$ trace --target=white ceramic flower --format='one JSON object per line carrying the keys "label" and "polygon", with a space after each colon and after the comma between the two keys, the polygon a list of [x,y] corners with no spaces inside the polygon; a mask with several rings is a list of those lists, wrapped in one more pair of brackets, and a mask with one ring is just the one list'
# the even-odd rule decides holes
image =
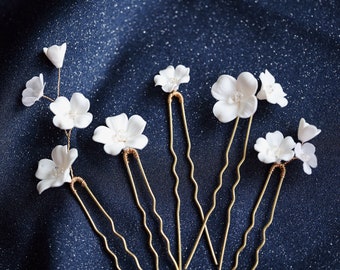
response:
{"label": "white ceramic flower", "polygon": [[316,126],[308,124],[305,120],[304,118],[301,118],[299,123],[298,132],[298,139],[303,143],[310,140],[316,136],[321,132],[321,130],[316,128]]}
{"label": "white ceramic flower", "polygon": [[213,108],[213,112],[216,117],[220,121],[224,123],[229,122],[235,119],[236,117],[247,118],[254,114],[257,108],[258,103],[255,95],[258,85],[256,78],[249,72],[243,72],[238,76],[237,81],[234,77],[227,75],[221,75],[218,79],[213,85],[211,91],[213,97],[218,100],[215,104]]}
{"label": "white ceramic flower", "polygon": [[146,146],[148,142],[148,138],[144,135],[142,133],[144,130],[146,122],[141,116],[137,115],[132,115],[129,119],[125,113],[115,116],[106,118],[106,126],[100,126],[95,129],[93,137],[94,141],[104,144],[104,149],[106,153],[113,155],[118,155],[123,149],[132,148],[138,149],[142,149]]}
{"label": "white ceramic flower", "polygon": [[55,115],[53,119],[53,123],[55,126],[65,130],[70,129],[74,127],[79,128],[85,128],[92,122],[93,116],[92,114],[88,112],[90,107],[90,103],[88,99],[84,95],[80,93],[74,93],[69,101],[66,97],[58,97],[55,101],[50,104],[50,109]]}
{"label": "white ceramic flower", "polygon": [[285,97],[287,94],[283,92],[282,86],[278,83],[275,83],[275,79],[273,75],[267,70],[265,70],[265,73],[261,72],[260,77],[260,78],[262,85],[257,97],[260,100],[267,100],[269,103],[274,104],[278,104],[282,107],[285,107],[288,103],[287,99]]}
{"label": "white ceramic flower", "polygon": [[75,148],[68,150],[66,145],[58,145],[53,149],[51,154],[52,160],[48,159],[43,159],[39,161],[38,168],[35,175],[37,178],[41,180],[37,185],[37,189],[40,195],[44,190],[53,187],[58,187],[62,185],[66,182],[71,182],[70,170],[71,166],[75,160],[78,156],[78,152]]}
{"label": "white ceramic flower", "polygon": [[311,168],[316,168],[317,166],[317,158],[315,154],[315,147],[314,145],[310,143],[306,143],[302,144],[301,143],[297,143],[295,147],[295,153],[296,157],[302,161],[303,161],[303,169],[306,174],[310,175],[312,172]]}
{"label": "white ceramic flower", "polygon": [[46,83],[45,83],[43,78],[43,74],[40,73],[39,77],[37,76],[32,77],[29,81],[26,82],[26,88],[23,90],[22,95],[22,103],[27,107],[31,106],[43,96],[44,88]]}
{"label": "white ceramic flower", "polygon": [[295,143],[293,139],[289,136],[284,138],[282,133],[280,131],[276,131],[272,133],[269,132],[266,134],[266,138],[258,138],[254,146],[255,150],[259,152],[258,157],[261,162],[267,163],[278,163],[282,160],[287,161],[291,160],[294,156],[294,151]]}
{"label": "white ceramic flower", "polygon": [[190,73],[190,68],[188,68],[182,65],[179,65],[175,68],[171,65],[165,69],[160,71],[159,74],[154,77],[155,86],[161,86],[162,90],[165,92],[169,93],[178,90],[180,84],[183,83],[188,83],[190,80],[189,71]]}
{"label": "white ceramic flower", "polygon": [[60,46],[56,45],[54,45],[48,48],[44,47],[43,50],[43,51],[47,57],[53,64],[56,68],[61,68],[63,65],[64,58],[66,51],[66,43],[64,43]]}

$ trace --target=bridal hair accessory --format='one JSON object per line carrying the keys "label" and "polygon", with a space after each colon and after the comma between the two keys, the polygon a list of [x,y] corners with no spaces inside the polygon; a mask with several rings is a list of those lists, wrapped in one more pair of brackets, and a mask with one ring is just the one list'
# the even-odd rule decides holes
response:
{"label": "bridal hair accessory", "polygon": [[[176,170],[177,160],[178,160],[177,155],[174,149],[174,132],[172,110],[172,106],[173,98],[177,98],[181,108],[181,114],[185,136],[187,143],[187,149],[186,156],[190,165],[190,179],[194,187],[194,201],[200,213],[202,221],[204,221],[204,213],[198,198],[198,185],[194,177],[194,164],[191,157],[191,142],[186,117],[184,102],[184,98],[179,91],[179,85],[183,83],[187,83],[191,80],[189,75],[190,69],[182,65],[179,65],[175,68],[171,65],[165,69],[160,71],[154,78],[155,86],[160,86],[164,92],[169,93],[168,98],[168,112],[170,132],[169,137],[169,143],[170,151],[173,157],[172,172],[175,179],[175,186],[174,191],[177,202],[176,213],[177,234],[178,250],[178,263],[179,269],[182,269],[182,255],[181,226],[180,219],[181,203],[178,191],[179,185],[180,183],[178,174]],[[203,229],[205,232],[211,254],[216,265],[218,264],[209,234],[208,229],[205,225]]]}
{"label": "bridal hair accessory", "polygon": [[217,101],[213,108],[213,113],[218,120],[223,123],[227,123],[235,120],[233,129],[226,149],[225,158],[225,164],[219,174],[219,182],[213,193],[212,205],[206,214],[203,223],[190,254],[185,265],[185,269],[187,269],[194,255],[200,241],[204,229],[207,225],[208,220],[215,209],[217,194],[222,187],[223,183],[223,176],[229,165],[229,154],[236,132],[240,118],[246,119],[249,118],[245,138],[243,149],[243,155],[236,168],[237,174],[237,178],[232,188],[232,200],[229,205],[227,212],[227,221],[219,262],[219,269],[222,269],[224,256],[229,230],[231,219],[231,211],[236,200],[236,196],[235,191],[241,179],[240,169],[246,158],[247,148],[253,117],[258,107],[258,99],[264,99],[274,104],[278,104],[282,107],[287,105],[286,95],[283,91],[281,85],[275,82],[275,78],[266,69],[265,73],[260,74],[261,87],[257,95],[256,94],[259,87],[258,82],[254,75],[248,72],[243,72],[236,78],[229,75],[221,75],[211,88],[211,94]]}
{"label": "bridal hair accessory", "polygon": [[258,152],[258,160],[267,164],[272,164],[263,188],[252,212],[251,219],[251,224],[246,231],[243,237],[243,245],[236,251],[235,263],[233,269],[237,269],[240,254],[246,247],[248,235],[255,225],[255,216],[264,195],[269,182],[275,169],[280,169],[280,177],[279,182],[272,206],[269,220],[262,230],[262,241],[256,250],[256,258],[255,263],[252,269],[256,269],[259,263],[259,254],[266,241],[266,232],[272,223],[276,207],[283,181],[286,175],[286,166],[294,160],[298,159],[303,162],[303,169],[305,173],[309,175],[312,173],[311,168],[317,168],[317,158],[315,154],[315,146],[307,141],[311,140],[321,132],[321,130],[307,123],[304,118],[301,118],[298,129],[298,139],[300,142],[296,143],[291,136],[285,137],[280,131],[268,132],[264,138],[258,138],[253,148]]}
{"label": "bridal hair accessory", "polygon": [[78,194],[75,184],[78,183],[85,189],[98,208],[110,223],[112,231],[123,243],[125,251],[133,258],[138,269],[142,269],[136,256],[127,246],[125,238],[116,230],[113,220],[99,202],[90,189],[84,179],[74,174],[72,166],[78,156],[78,152],[76,148],[71,148],[71,136],[73,128],[85,128],[89,126],[94,116],[89,112],[90,106],[90,102],[82,93],[73,93],[70,100],[64,96],[60,96],[60,76],[66,50],[66,42],[60,46],[54,45],[48,48],[44,48],[43,50],[47,57],[58,69],[58,76],[57,95],[56,99],[44,95],[45,83],[42,74],[33,77],[26,83],[26,87],[22,93],[22,102],[25,106],[29,107],[42,98],[44,98],[51,102],[49,108],[54,113],[53,124],[59,129],[64,130],[67,141],[67,145],[58,145],[52,150],[51,159],[41,159],[38,164],[38,168],[35,175],[40,180],[37,187],[39,194],[50,188],[62,186],[65,183],[70,183],[70,188],[76,198],[81,206],[94,230],[103,240],[106,251],[114,258],[116,269],[122,269],[119,265],[117,256],[109,247],[106,236],[98,229],[89,211]]}

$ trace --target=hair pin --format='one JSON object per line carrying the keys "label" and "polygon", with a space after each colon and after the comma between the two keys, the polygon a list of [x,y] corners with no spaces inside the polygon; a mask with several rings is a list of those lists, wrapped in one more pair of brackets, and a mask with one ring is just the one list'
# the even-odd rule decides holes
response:
{"label": "hair pin", "polygon": [[[195,167],[191,157],[191,142],[187,122],[184,103],[184,98],[179,91],[179,85],[183,83],[187,83],[191,80],[189,75],[190,69],[182,65],[179,65],[175,68],[170,65],[165,69],[160,71],[154,78],[155,85],[160,86],[164,92],[169,93],[168,98],[168,112],[170,132],[169,137],[169,146],[173,159],[172,170],[175,180],[175,184],[174,191],[177,202],[176,213],[177,238],[178,246],[178,263],[179,269],[182,269],[182,255],[181,232],[180,214],[181,208],[181,202],[178,190],[180,182],[178,174],[176,170],[177,160],[178,160],[177,155],[174,149],[174,141],[173,130],[174,132],[173,122],[172,103],[174,98],[177,98],[181,108],[181,115],[187,146],[186,156],[190,166],[190,179],[194,187],[194,200],[200,214],[202,221],[205,219],[204,213],[198,198],[198,185],[195,179],[194,174]],[[211,254],[216,265],[217,265],[217,261],[208,230],[206,226],[203,229],[205,232]]]}
{"label": "hair pin", "polygon": [[212,204],[206,215],[193,247],[185,265],[185,269],[188,268],[198,246],[203,232],[203,228],[207,226],[207,222],[214,211],[216,207],[216,201],[217,195],[223,184],[223,176],[229,165],[229,154],[236,132],[240,118],[249,118],[243,149],[243,155],[236,168],[237,174],[237,178],[232,187],[232,199],[228,207],[227,214],[227,221],[221,251],[219,262],[219,269],[222,269],[224,255],[231,221],[231,211],[236,200],[236,196],[235,191],[241,179],[240,169],[246,158],[247,147],[251,129],[253,118],[258,106],[258,99],[266,99],[269,103],[278,104],[282,107],[287,105],[286,95],[283,91],[281,85],[275,82],[275,78],[266,70],[265,73],[261,73],[260,78],[262,83],[259,93],[255,95],[258,88],[258,82],[254,75],[248,72],[242,72],[236,79],[229,75],[221,75],[213,85],[211,91],[212,95],[217,101],[213,108],[213,113],[218,120],[223,123],[227,123],[235,120],[234,125],[225,154],[225,164],[219,174],[219,181],[213,193]]}
{"label": "hair pin", "polygon": [[251,215],[251,223],[243,237],[243,242],[241,246],[237,251],[235,258],[235,263],[232,269],[237,269],[240,253],[246,248],[248,235],[255,225],[255,217],[259,206],[266,191],[268,184],[275,169],[280,169],[280,177],[277,189],[271,208],[270,216],[268,221],[262,230],[262,240],[256,251],[255,263],[251,269],[256,269],[259,263],[259,254],[266,241],[266,232],[272,223],[274,218],[275,211],[283,182],[286,175],[286,166],[294,160],[298,159],[303,162],[303,169],[306,174],[311,174],[312,172],[311,168],[317,168],[317,158],[315,154],[315,146],[308,142],[322,131],[313,125],[306,123],[305,118],[300,119],[298,131],[298,138],[300,142],[295,143],[292,137],[289,136],[284,138],[282,133],[280,131],[270,132],[267,133],[265,138],[258,138],[254,147],[254,148],[258,153],[259,160],[267,164],[272,164],[262,190],[256,203]]}

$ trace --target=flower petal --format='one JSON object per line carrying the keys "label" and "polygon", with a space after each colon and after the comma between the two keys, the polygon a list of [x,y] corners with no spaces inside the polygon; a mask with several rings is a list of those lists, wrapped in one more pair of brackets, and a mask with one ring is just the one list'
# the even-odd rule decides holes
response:
{"label": "flower petal", "polygon": [[46,179],[48,179],[52,177],[55,170],[56,165],[55,162],[49,159],[41,159],[38,164],[38,168],[35,174],[36,177],[41,180]]}
{"label": "flower petal", "polygon": [[241,118],[248,118],[256,112],[258,103],[257,99],[253,94],[252,96],[248,96],[246,99],[242,99],[240,103],[238,114]]}
{"label": "flower petal", "polygon": [[311,168],[307,162],[304,162],[303,165],[303,169],[306,174],[311,175],[312,173],[312,172]]}
{"label": "flower petal", "polygon": [[267,85],[274,84],[275,83],[275,79],[273,75],[266,69],[264,73],[262,72],[261,72],[259,77],[261,81],[261,82],[263,85]]}
{"label": "flower petal", "polygon": [[169,78],[174,78],[175,74],[175,68],[171,65],[170,64],[167,68],[160,71],[159,74],[164,77]]}
{"label": "flower petal", "polygon": [[148,142],[148,138],[145,135],[141,134],[142,135],[135,136],[127,141],[126,144],[127,147],[133,148],[141,150],[146,146]]}
{"label": "flower petal", "polygon": [[213,108],[213,113],[218,120],[223,123],[225,123],[229,122],[233,120],[237,117],[238,113],[238,105],[234,103],[232,104],[230,104],[225,101],[221,100],[221,101],[216,102]]}
{"label": "flower petal", "polygon": [[66,159],[67,159],[67,145],[57,145],[52,151],[52,155],[51,153],[52,159],[56,165],[56,167],[60,167],[64,168],[64,164]]}
{"label": "flower petal", "polygon": [[236,81],[236,85],[237,91],[238,91],[244,95],[247,96],[255,95],[256,92],[258,87],[258,83],[255,77],[251,73],[247,72],[242,72],[238,77]]}
{"label": "flower petal", "polygon": [[90,113],[85,113],[75,117],[74,120],[74,126],[78,128],[85,128],[89,126],[93,119],[93,115]]}
{"label": "flower petal", "polygon": [[142,134],[143,130],[144,131],[146,124],[146,122],[141,116],[137,115],[132,115],[134,116],[131,116],[128,122],[127,133],[127,137],[129,138]]}
{"label": "flower petal", "polygon": [[120,154],[121,151],[126,147],[125,143],[121,142],[116,142],[109,144],[105,144],[104,147],[104,151],[108,154],[116,156],[116,155]]}
{"label": "flower petal", "polygon": [[188,83],[190,80],[190,75],[189,77],[190,69],[191,68],[188,68],[183,65],[178,65],[175,70],[174,75],[179,84],[184,83]]}
{"label": "flower petal", "polygon": [[117,131],[122,130],[126,131],[128,126],[128,118],[126,114],[124,113],[121,114],[116,116],[108,117],[106,119],[106,125],[115,132],[119,132]]}
{"label": "flower petal", "polygon": [[48,58],[53,64],[57,68],[61,68],[63,65],[64,58],[66,50],[66,43],[64,43],[60,46],[54,45],[48,48],[44,47],[43,50],[45,54]]}
{"label": "flower petal", "polygon": [[105,126],[99,126],[94,130],[94,134],[92,138],[94,141],[100,143],[105,144],[109,144],[113,142],[113,138],[115,134],[113,130]]}
{"label": "flower petal", "polygon": [[70,104],[72,113],[78,114],[82,114],[87,113],[90,107],[90,102],[83,94],[79,93],[73,93],[73,94],[70,100]]}
{"label": "flower petal", "polygon": [[301,118],[299,123],[298,132],[298,139],[303,143],[304,143],[312,139],[316,136],[321,132],[321,130],[316,128],[316,126],[308,124],[305,120],[304,118]]}
{"label": "flower petal", "polygon": [[269,131],[266,135],[266,139],[269,145],[276,146],[278,147],[281,143],[283,139],[283,135],[280,131],[276,131],[272,133],[270,132]]}
{"label": "flower petal", "polygon": [[57,127],[64,130],[69,130],[73,128],[74,126],[74,120],[68,115],[57,115],[53,117],[53,124]]}
{"label": "flower petal", "polygon": [[234,95],[236,91],[236,80],[234,77],[227,75],[220,75],[218,79],[213,85],[211,91],[212,96],[216,99],[219,100],[228,100],[229,97]]}
{"label": "flower petal", "polygon": [[66,97],[60,96],[62,97],[58,97],[55,101],[50,104],[50,110],[56,115],[60,115],[67,114],[70,112],[71,108],[71,106],[69,101]]}

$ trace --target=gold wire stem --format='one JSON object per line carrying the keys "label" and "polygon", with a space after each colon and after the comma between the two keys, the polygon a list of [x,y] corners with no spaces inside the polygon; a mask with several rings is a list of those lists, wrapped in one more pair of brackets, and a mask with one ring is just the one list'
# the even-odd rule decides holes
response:
{"label": "gold wire stem", "polygon": [[116,231],[114,223],[112,219],[109,215],[104,209],[85,182],[85,180],[80,177],[73,177],[70,184],[71,189],[81,206],[96,233],[103,239],[106,251],[114,258],[117,269],[121,269],[118,263],[118,259],[114,252],[109,248],[108,244],[107,239],[103,233],[99,231],[85,205],[79,195],[74,185],[78,182],[87,192],[95,203],[99,209],[109,221],[113,232],[122,242],[125,250],[134,260],[138,269],[142,270],[140,265],[138,259],[135,254],[128,249],[125,238],[120,234]]}
{"label": "gold wire stem", "polygon": [[[186,138],[187,142],[187,151],[186,156],[190,164],[190,179],[192,183],[194,186],[194,200],[198,209],[199,209],[200,214],[202,222],[204,221],[204,213],[200,203],[198,199],[198,192],[199,190],[197,182],[194,177],[194,171],[195,169],[194,164],[191,158],[191,142],[188,128],[187,123],[185,110],[184,103],[184,99],[180,93],[176,91],[176,97],[178,97],[181,107],[182,119]],[[212,244],[207,226],[205,226],[205,235],[206,235],[210,251],[215,264],[216,265],[218,265],[218,263],[213,246]],[[170,103],[173,100],[171,99]]]}
{"label": "gold wire stem", "polygon": [[52,102],[56,101],[55,100],[45,95],[42,96],[42,97]]}
{"label": "gold wire stem", "polygon": [[163,229],[163,221],[157,210],[157,202],[149,183],[145,172],[140,158],[136,149],[130,149],[130,152],[133,152],[133,155],[137,161],[144,180],[144,182],[150,195],[152,199],[153,209],[153,211],[159,221],[159,229],[161,234],[167,245],[167,250],[168,254],[174,265],[177,270],[178,266],[176,261],[172,254],[170,244],[170,242]]}
{"label": "gold wire stem", "polygon": [[242,245],[237,251],[235,257],[235,261],[234,265],[232,269],[235,270],[236,270],[238,266],[238,262],[240,253],[244,250],[247,244],[247,239],[248,235],[253,228],[255,224],[255,217],[256,213],[264,195],[268,185],[271,177],[275,169],[279,167],[280,165],[281,164],[274,163],[271,167],[263,188],[261,192],[257,202],[252,213],[251,220],[251,224],[246,231],[243,237],[243,241]]}
{"label": "gold wire stem", "polygon": [[57,97],[61,96],[60,95],[60,88],[61,74],[61,68],[58,68],[58,76],[57,91]]}
{"label": "gold wire stem", "polygon": [[257,267],[259,263],[259,254],[261,250],[265,244],[266,240],[266,232],[268,228],[269,228],[273,221],[276,207],[280,192],[286,173],[286,169],[285,164],[280,164],[280,167],[281,171],[279,183],[272,207],[272,208],[269,221],[268,222],[264,227],[262,231],[262,241],[256,251],[256,258],[254,266],[253,265],[252,270],[255,270]]}
{"label": "gold wire stem", "polygon": [[178,264],[179,270],[182,270],[182,255],[181,234],[180,211],[181,206],[181,202],[180,197],[178,192],[179,182],[179,177],[176,171],[177,159],[178,161],[177,156],[174,150],[173,143],[173,127],[172,108],[171,104],[172,100],[172,97],[176,96],[180,101],[183,101],[183,98],[181,94],[175,91],[169,95],[168,100],[169,122],[170,128],[169,143],[170,151],[173,157],[172,171],[175,178],[174,194],[175,194],[176,199],[177,203],[176,210],[176,220],[177,234],[178,256]]}
{"label": "gold wire stem", "polygon": [[144,227],[148,234],[149,238],[148,244],[154,256],[155,260],[156,269],[159,269],[159,259],[158,254],[154,247],[153,246],[152,242],[153,238],[152,233],[147,224],[147,220],[146,213],[143,207],[140,203],[138,196],[137,190],[135,185],[133,176],[129,165],[129,161],[128,156],[129,154],[133,154],[136,159],[138,158],[134,155],[136,155],[137,151],[132,151],[135,149],[125,149],[123,152],[123,157],[124,161],[129,177],[136,203],[138,208],[141,212],[143,216],[143,223]]}
{"label": "gold wire stem", "polygon": [[[65,130],[65,134],[67,138],[67,151],[70,151],[71,141],[71,139],[72,129],[68,130],[70,131]],[[73,169],[71,165],[70,167],[70,172],[72,179],[74,176]]]}
{"label": "gold wire stem", "polygon": [[232,131],[231,137],[226,150],[225,156],[226,162],[219,175],[219,183],[217,187],[215,189],[213,193],[213,203],[211,207],[206,215],[200,230],[190,254],[188,258],[184,268],[187,269],[194,255],[203,232],[211,215],[214,210],[216,206],[216,197],[218,192],[221,188],[223,184],[223,179],[222,177],[225,171],[229,165],[229,153],[232,143],[234,139],[238,124],[239,120],[238,116],[235,121],[234,127]]}
{"label": "gold wire stem", "polygon": [[253,114],[249,119],[248,124],[245,140],[242,159],[240,161],[237,166],[237,179],[234,184],[232,188],[232,200],[228,208],[227,217],[227,223],[225,231],[224,238],[222,246],[219,264],[219,270],[221,270],[223,262],[225,251],[228,236],[231,220],[231,211],[233,207],[236,200],[236,196],[235,191],[241,179],[240,169],[246,158],[247,148],[253,118]]}

